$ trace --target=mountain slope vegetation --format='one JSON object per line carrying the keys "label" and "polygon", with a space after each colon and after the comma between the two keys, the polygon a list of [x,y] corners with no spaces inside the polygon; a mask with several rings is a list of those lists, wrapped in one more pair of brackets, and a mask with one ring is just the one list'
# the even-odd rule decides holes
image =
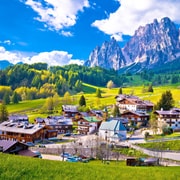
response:
{"label": "mountain slope vegetation", "polygon": [[[129,73],[121,74],[114,70],[109,70],[98,67],[91,68],[86,66],[72,65],[50,67],[45,63],[37,63],[32,65],[24,64],[20,64],[12,66],[0,71],[0,99],[3,99],[4,95],[8,93],[11,97],[14,91],[18,94],[19,100],[29,100],[43,98],[51,97],[56,94],[60,96],[64,95],[68,91],[71,95],[76,94],[80,92],[90,92],[88,91],[96,92],[96,87],[106,87],[109,81],[113,82],[114,87],[122,87],[139,86],[143,85],[147,86],[151,84],[154,86],[173,84],[177,84],[180,83],[180,76],[179,71],[173,71],[166,73],[159,73],[151,71],[144,71],[139,73],[133,74]],[[93,85],[88,87],[87,83],[88,84]]]}

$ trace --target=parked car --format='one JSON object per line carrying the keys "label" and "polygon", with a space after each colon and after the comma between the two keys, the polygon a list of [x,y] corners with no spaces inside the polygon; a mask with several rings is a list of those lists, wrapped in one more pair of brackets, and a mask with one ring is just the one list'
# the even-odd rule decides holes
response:
{"label": "parked car", "polygon": [[39,144],[39,148],[45,148],[47,147],[43,144]]}
{"label": "parked car", "polygon": [[35,146],[35,144],[31,142],[26,142],[25,144],[29,146],[30,147]]}
{"label": "parked car", "polygon": [[36,153],[36,157],[41,158],[42,158],[42,156],[40,152],[38,151],[32,151],[35,155]]}
{"label": "parked car", "polygon": [[71,133],[65,133],[64,136],[67,137],[71,136]]}
{"label": "parked car", "polygon": [[63,153],[62,152],[60,156],[66,158],[71,157],[71,154],[70,154],[66,152]]}
{"label": "parked car", "polygon": [[79,160],[75,157],[69,157],[65,160],[68,162],[78,162]]}

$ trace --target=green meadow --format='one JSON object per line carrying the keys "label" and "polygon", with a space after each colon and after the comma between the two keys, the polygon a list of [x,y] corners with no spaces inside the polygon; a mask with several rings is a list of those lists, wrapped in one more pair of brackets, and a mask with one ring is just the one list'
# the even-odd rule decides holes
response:
{"label": "green meadow", "polygon": [[123,180],[127,179],[136,180],[140,178],[144,180],[178,180],[180,176],[180,167],[137,167],[130,167],[125,165],[125,161],[113,162],[108,163],[110,164],[104,164],[100,161],[92,161],[88,163],[80,163],[82,162],[75,163],[55,161],[40,159],[25,157],[18,156],[14,155],[0,154],[0,179],[9,180],[37,180],[35,179],[42,180],[73,180],[112,180],[123,179]]}
{"label": "green meadow", "polygon": [[[87,107],[94,108],[102,108],[109,105],[115,104],[115,97],[118,93],[119,88],[114,88],[110,89],[102,87],[99,87],[94,86],[87,84],[83,83],[83,90],[81,93],[72,95],[71,97],[72,101],[72,104],[74,104],[78,105],[80,96],[83,94],[85,96],[86,100]],[[154,92],[152,93],[145,93],[143,92],[143,88],[148,88],[146,87],[140,86],[128,87],[122,88],[123,92],[123,94],[132,94],[141,98],[141,99],[148,100],[156,104],[159,100],[161,97],[162,93],[166,91],[166,90],[170,90],[172,93],[173,97],[175,101],[175,107],[180,107],[180,86],[176,85],[170,86],[163,86],[153,87]],[[31,100],[19,102],[18,104],[13,104],[7,105],[8,111],[10,114],[13,113],[22,113],[26,114],[30,117],[30,121],[36,117],[45,117],[48,115],[46,114],[41,114],[40,110],[45,102],[47,100],[45,99],[38,99],[36,100]],[[100,88],[101,92],[102,98],[97,98],[96,95],[96,88]],[[60,105],[62,105],[64,101],[63,102],[63,97],[60,97]],[[59,105],[59,109],[58,112],[61,112],[61,109]]]}
{"label": "green meadow", "polygon": [[159,142],[149,142],[141,144],[137,144],[140,146],[144,148],[151,149],[161,150],[165,150],[169,149],[167,150],[178,151],[179,153],[180,149],[180,140],[175,140],[163,141],[159,140]]}

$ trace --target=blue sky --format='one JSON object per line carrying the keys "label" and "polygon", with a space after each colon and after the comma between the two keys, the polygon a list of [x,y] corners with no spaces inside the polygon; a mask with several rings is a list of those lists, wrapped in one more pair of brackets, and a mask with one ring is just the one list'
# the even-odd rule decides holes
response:
{"label": "blue sky", "polygon": [[97,45],[101,45],[105,41],[109,41],[113,35],[122,47],[129,37],[133,35],[135,30],[141,25],[153,22],[155,18],[159,20],[166,16],[170,17],[177,25],[180,24],[180,15],[179,10],[180,4],[180,0],[9,0],[0,0],[0,60],[8,60],[14,64],[20,61],[27,63],[44,62],[48,63],[50,65],[62,65],[71,63],[75,63],[79,64],[88,59],[90,53]]}

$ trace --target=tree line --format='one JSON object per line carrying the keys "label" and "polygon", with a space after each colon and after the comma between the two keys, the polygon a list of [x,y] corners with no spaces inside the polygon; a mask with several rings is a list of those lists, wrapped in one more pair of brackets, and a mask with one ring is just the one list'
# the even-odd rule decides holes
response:
{"label": "tree line", "polygon": [[98,67],[88,68],[90,67],[76,65],[56,66],[48,67],[47,63],[36,63],[31,65],[27,64],[19,64],[9,67],[4,70],[0,70],[0,99],[6,100],[7,105],[9,101],[15,103],[22,100],[29,100],[42,98],[53,97],[56,93],[60,96],[63,96],[66,92],[70,92],[71,94],[75,94],[83,91],[83,83],[87,83],[92,85],[111,88],[114,87],[120,87],[133,85],[135,80],[135,76],[139,76],[138,84],[141,85],[145,82],[149,84],[149,89],[144,88],[142,91],[146,91],[153,92],[152,85],[161,85],[165,83],[180,83],[180,77],[178,73],[168,74],[156,74],[151,71],[144,71],[135,75],[129,73],[127,74],[120,74],[114,70],[108,70]]}

